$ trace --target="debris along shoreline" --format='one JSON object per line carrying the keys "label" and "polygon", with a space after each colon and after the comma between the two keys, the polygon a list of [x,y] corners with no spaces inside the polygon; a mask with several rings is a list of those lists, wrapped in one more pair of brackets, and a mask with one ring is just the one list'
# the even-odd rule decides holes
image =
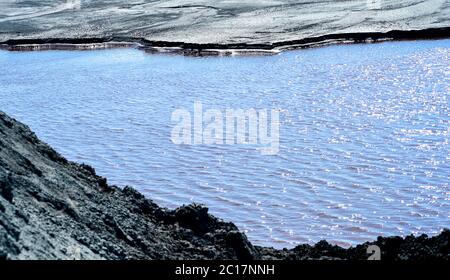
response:
{"label": "debris along shoreline", "polygon": [[433,28],[421,30],[407,30],[409,31],[396,30],[385,32],[349,33],[333,34],[296,40],[276,42],[265,44],[242,43],[238,44],[204,44],[177,42],[159,41],[151,41],[141,38],[118,37],[100,38],[73,38],[25,39],[17,39],[0,42],[0,49],[11,51],[33,51],[56,50],[92,50],[118,48],[136,48],[144,51],[148,53],[173,53],[191,56],[224,55],[267,55],[276,54],[282,51],[318,47],[337,44],[373,43],[389,41],[422,40],[445,39],[450,38],[450,27],[444,28]]}
{"label": "debris along shoreline", "polygon": [[253,245],[233,223],[225,222],[209,214],[206,207],[194,204],[183,206],[173,210],[160,207],[130,187],[121,188],[107,184],[107,179],[97,176],[93,167],[68,161],[36,136],[27,126],[0,112],[0,259],[218,259],[261,260],[284,259],[290,260],[309,259],[336,259],[365,260],[371,255],[366,252],[370,245],[379,246],[382,260],[450,259],[450,230],[444,228],[438,236],[379,237],[376,241],[369,242],[346,249],[321,241],[314,245],[303,244],[291,249],[280,250]]}

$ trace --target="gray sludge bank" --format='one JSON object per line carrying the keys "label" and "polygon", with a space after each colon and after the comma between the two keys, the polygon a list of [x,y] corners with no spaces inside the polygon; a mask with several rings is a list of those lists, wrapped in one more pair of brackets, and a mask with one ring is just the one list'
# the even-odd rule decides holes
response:
{"label": "gray sludge bank", "polygon": [[0,112],[0,259],[238,259],[242,260],[261,259],[367,259],[367,248],[371,243],[380,246],[382,259],[390,260],[415,259],[450,259],[450,231],[445,229],[436,237],[418,236],[377,238],[377,240],[346,249],[322,241],[314,245],[301,245],[291,249],[279,250],[252,245],[234,224],[223,221],[208,214],[208,208],[193,204],[171,210],[160,207],[130,187],[120,188],[108,184],[106,179],[96,175],[93,167],[68,161],[46,144],[40,141],[28,127]]}
{"label": "gray sludge bank", "polygon": [[355,0],[333,1],[318,0],[308,1],[289,0],[245,1],[177,0],[136,1],[72,0],[46,1],[29,1],[5,0],[0,2],[0,48],[11,50],[82,49],[87,49],[135,46],[149,52],[176,52],[189,55],[269,54],[288,49],[310,47],[338,43],[373,42],[388,40],[430,39],[450,37],[450,0]]}

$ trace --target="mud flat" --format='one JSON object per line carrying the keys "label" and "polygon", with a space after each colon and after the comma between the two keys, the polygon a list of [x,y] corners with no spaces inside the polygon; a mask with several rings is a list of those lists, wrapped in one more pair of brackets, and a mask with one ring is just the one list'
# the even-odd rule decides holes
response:
{"label": "mud flat", "polygon": [[348,248],[342,248],[322,241],[314,245],[300,245],[292,249],[277,250],[251,244],[235,225],[212,216],[204,206],[192,204],[173,210],[160,207],[130,187],[121,188],[109,185],[106,179],[97,175],[92,167],[68,161],[45,143],[41,142],[28,127],[0,112],[0,259],[243,259],[368,259],[367,246],[374,244],[380,247],[382,259],[390,260],[433,259],[450,259],[450,231],[445,229],[437,236],[380,237],[375,241]]}
{"label": "mud flat", "polygon": [[370,42],[389,40],[433,39],[450,37],[450,2],[443,0],[374,1],[362,0],[332,1],[287,1],[207,1],[119,1],[67,0],[55,1],[10,1],[0,3],[0,44],[2,48],[14,50],[67,49],[88,49],[120,46],[124,44],[134,44],[150,52],[176,52],[190,55],[201,54],[211,55],[248,54],[270,54],[286,49],[311,47],[339,43]]}

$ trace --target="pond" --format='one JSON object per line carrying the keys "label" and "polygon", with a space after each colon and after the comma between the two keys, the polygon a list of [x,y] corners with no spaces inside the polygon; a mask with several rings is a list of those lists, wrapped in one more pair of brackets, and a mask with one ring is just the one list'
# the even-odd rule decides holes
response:
{"label": "pond", "polygon": [[[0,109],[28,125],[45,141],[70,160],[90,164],[112,184],[133,186],[160,205],[172,208],[192,202],[205,203],[214,215],[237,224],[255,244],[279,248],[292,247],[299,243],[312,243],[324,239],[336,244],[347,246],[374,239],[379,235],[433,234],[450,225],[450,40],[438,40],[335,46],[286,52],[272,56],[201,57],[149,54],[133,49],[118,49],[91,51],[0,52]],[[171,136],[177,124],[172,115],[178,110],[191,111],[194,120],[194,105],[200,103],[204,112],[211,109],[225,113],[227,109],[275,110],[279,115],[278,149],[272,154],[262,154],[259,145],[205,143],[175,144]]]}

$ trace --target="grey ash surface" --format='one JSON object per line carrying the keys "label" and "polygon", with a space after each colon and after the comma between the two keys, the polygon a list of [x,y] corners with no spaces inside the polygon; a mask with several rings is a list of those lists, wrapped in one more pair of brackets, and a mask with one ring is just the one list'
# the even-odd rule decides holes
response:
{"label": "grey ash surface", "polygon": [[[91,42],[112,40],[150,42],[157,45],[163,42],[180,42],[215,48],[221,47],[226,48],[241,47],[247,44],[266,48],[276,45],[289,45],[304,39],[331,36],[314,40],[319,41],[342,39],[355,39],[347,34],[362,34],[362,39],[373,37],[374,33],[384,33],[392,31],[431,30],[439,29],[438,35],[434,30],[431,37],[448,37],[450,24],[450,0],[359,0],[327,1],[322,0],[304,1],[275,0],[253,1],[219,1],[203,0],[191,1],[169,0],[161,1],[135,0],[131,1],[73,0],[43,1],[1,0],[0,5],[0,42],[12,44],[23,42],[41,43],[55,39],[59,42]],[[424,37],[428,34],[413,34],[407,38]],[[404,34],[391,34],[387,37],[402,38]]]}
{"label": "grey ash surface", "polygon": [[234,224],[225,222],[208,214],[207,208],[193,204],[171,210],[160,207],[130,187],[120,188],[108,185],[106,179],[96,175],[93,168],[68,161],[46,144],[40,141],[28,127],[0,112],[0,259],[244,259],[367,259],[366,250],[369,244],[377,244],[381,249],[383,259],[450,259],[450,230],[445,230],[438,236],[429,238],[425,236],[391,237],[385,238],[379,237],[377,241],[346,249],[331,245],[324,240],[314,245],[300,245],[293,249],[278,250],[252,245]]}

